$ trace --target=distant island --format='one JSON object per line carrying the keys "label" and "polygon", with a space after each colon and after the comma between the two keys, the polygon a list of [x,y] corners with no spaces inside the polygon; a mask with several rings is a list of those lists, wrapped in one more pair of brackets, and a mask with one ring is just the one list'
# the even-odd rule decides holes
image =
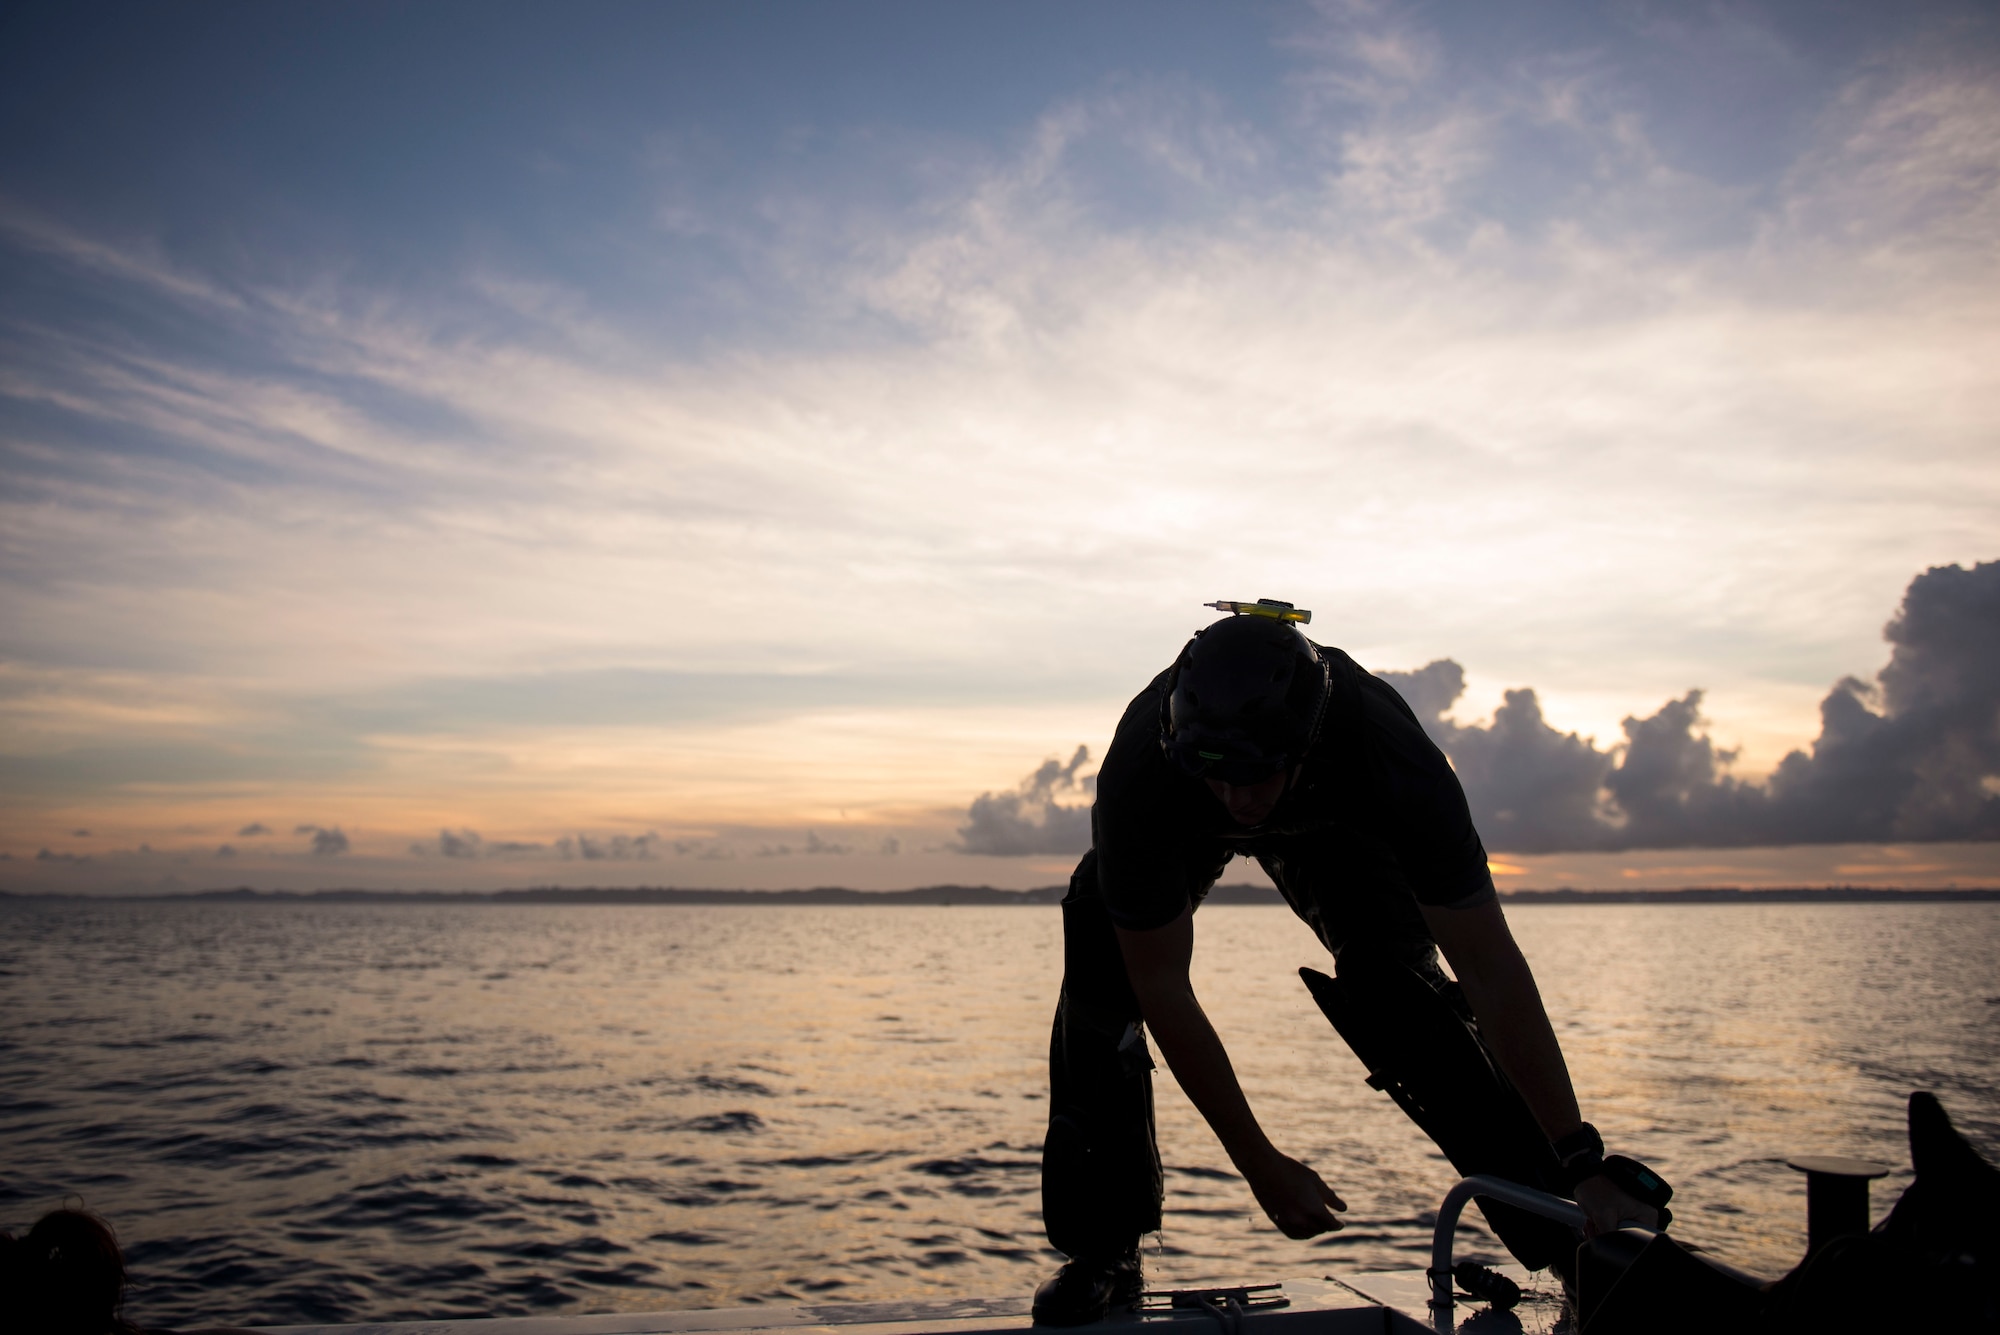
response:
{"label": "distant island", "polygon": [[[405,891],[334,888],[303,892],[245,887],[134,896],[28,895],[0,891],[0,900],[113,898],[149,902],[400,903],[488,904],[613,904],[947,906],[1055,905],[1068,888],[1062,884],[1018,891],[981,886],[942,885],[895,891],[864,891],[838,887],[762,890],[652,887],[600,888],[535,887],[494,891]],[[2000,888],[1940,889],[1829,886],[1774,888],[1703,887],[1674,889],[1519,889],[1500,892],[1508,904],[1635,904],[1965,902],[2000,901]],[[1279,905],[1284,901],[1272,887],[1241,883],[1213,887],[1205,901],[1212,904]]]}
{"label": "distant island", "polygon": [[2000,901],[2000,887],[1931,889],[1907,889],[1876,887],[1833,886],[1774,888],[1705,887],[1673,889],[1524,889],[1501,892],[1501,898],[1508,903],[1579,903],[1602,904],[1635,903],[1799,903]]}

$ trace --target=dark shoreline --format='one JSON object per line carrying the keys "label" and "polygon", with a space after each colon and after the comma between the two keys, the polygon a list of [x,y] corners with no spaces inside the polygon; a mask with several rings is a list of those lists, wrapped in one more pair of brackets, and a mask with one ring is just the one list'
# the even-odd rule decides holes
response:
{"label": "dark shoreline", "polygon": [[[390,891],[333,888],[307,892],[257,890],[249,887],[144,895],[23,894],[0,890],[0,901],[84,901],[226,903],[277,903],[574,904],[611,904],[947,906],[1054,905],[1067,890],[1061,885],[1015,891],[982,886],[945,885],[897,891],[864,891],[835,887],[769,891],[651,887],[619,888],[536,887],[488,892]],[[2000,888],[1936,889],[1829,886],[1776,888],[1701,887],[1674,889],[1527,889],[1501,892],[1507,904],[1631,904],[2000,902]],[[1214,887],[1206,903],[1280,905],[1281,897],[1270,887],[1241,883]]]}

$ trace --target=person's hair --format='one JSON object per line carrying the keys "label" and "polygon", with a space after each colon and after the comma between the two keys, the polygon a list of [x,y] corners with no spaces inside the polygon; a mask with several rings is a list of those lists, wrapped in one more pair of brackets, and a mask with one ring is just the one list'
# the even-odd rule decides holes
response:
{"label": "person's hair", "polygon": [[0,1233],[0,1331],[39,1335],[128,1335],[135,1330],[119,1316],[126,1276],[122,1255],[111,1227],[88,1210],[66,1208],[48,1212],[20,1239]]}

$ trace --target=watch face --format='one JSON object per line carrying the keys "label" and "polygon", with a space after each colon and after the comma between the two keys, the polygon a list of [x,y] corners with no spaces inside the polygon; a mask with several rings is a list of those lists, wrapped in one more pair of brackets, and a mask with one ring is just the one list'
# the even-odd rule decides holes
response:
{"label": "watch face", "polygon": [[1604,1161],[1602,1171],[1630,1195],[1656,1207],[1663,1206],[1673,1195],[1672,1188],[1658,1175],[1641,1163],[1625,1156],[1611,1156]]}

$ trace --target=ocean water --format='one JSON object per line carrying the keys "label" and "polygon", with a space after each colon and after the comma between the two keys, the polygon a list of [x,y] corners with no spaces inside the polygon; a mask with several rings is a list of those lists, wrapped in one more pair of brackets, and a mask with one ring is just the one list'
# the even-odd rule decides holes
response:
{"label": "ocean water", "polygon": [[[17,902],[0,906],[0,1223],[13,1228],[78,1197],[117,1226],[135,1277],[127,1312],[142,1323],[297,1323],[1026,1293],[1051,1264],[1037,1217],[1047,1026],[1058,980],[1060,920],[1054,908],[310,905]],[[1781,1160],[1799,1153],[1855,1153],[1899,1166],[1873,1195],[1878,1217],[1908,1180],[1902,1105],[1910,1089],[1930,1089],[1991,1158],[2000,1141],[2000,905],[1517,906],[1508,915],[1544,989],[1589,1118],[1676,1183],[1677,1234],[1749,1269],[1781,1273],[1803,1250],[1804,1184]],[[1149,1276],[1158,1283],[1422,1266],[1432,1209],[1455,1175],[1363,1074],[1298,984],[1296,966],[1326,963],[1315,941],[1283,908],[1209,906],[1197,918],[1197,986],[1273,1139],[1320,1169],[1350,1204],[1346,1231],[1305,1245],[1274,1232],[1166,1071],[1157,1092],[1170,1199],[1164,1231],[1148,1243]]]}

